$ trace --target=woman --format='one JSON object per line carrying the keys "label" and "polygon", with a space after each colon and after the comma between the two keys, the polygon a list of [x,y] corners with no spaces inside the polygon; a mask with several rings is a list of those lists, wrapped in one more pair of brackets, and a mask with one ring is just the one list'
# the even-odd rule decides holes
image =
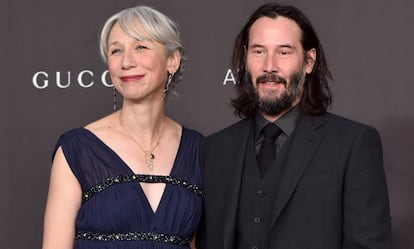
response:
{"label": "woman", "polygon": [[45,216],[43,249],[81,248],[189,248],[200,217],[202,203],[200,186],[201,180],[198,162],[198,143],[202,136],[198,132],[187,129],[165,115],[164,108],[164,99],[169,91],[181,77],[183,61],[181,43],[176,26],[168,17],[150,7],[140,6],[123,10],[109,18],[102,30],[100,44],[101,55],[108,66],[112,81],[116,89],[123,97],[122,109],[84,127],[68,131],[58,141],[51,171],[51,179]]}

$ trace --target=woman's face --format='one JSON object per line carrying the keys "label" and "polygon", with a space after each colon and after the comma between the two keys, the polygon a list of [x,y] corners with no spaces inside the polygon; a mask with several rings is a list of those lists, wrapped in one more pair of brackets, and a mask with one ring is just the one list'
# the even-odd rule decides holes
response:
{"label": "woman's face", "polygon": [[179,65],[180,58],[178,51],[171,56],[167,56],[166,47],[156,41],[143,29],[141,25],[137,22],[135,27],[144,39],[140,40],[133,38],[123,31],[118,22],[114,25],[110,33],[108,41],[108,66],[112,81],[117,90],[122,94],[125,100],[129,100],[138,101],[156,99],[162,99],[164,88],[167,80],[168,72],[175,72]]}

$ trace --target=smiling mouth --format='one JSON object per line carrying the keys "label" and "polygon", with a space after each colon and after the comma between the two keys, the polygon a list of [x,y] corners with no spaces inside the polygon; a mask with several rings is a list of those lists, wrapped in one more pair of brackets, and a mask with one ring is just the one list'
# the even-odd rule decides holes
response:
{"label": "smiling mouth", "polygon": [[142,78],[144,76],[142,75],[135,75],[131,76],[126,76],[120,77],[121,80],[126,82],[131,81],[138,80]]}
{"label": "smiling mouth", "polygon": [[283,77],[281,77],[274,73],[269,73],[271,74],[265,74],[258,77],[256,81],[259,84],[273,85],[282,84],[286,86],[287,82]]}
{"label": "smiling mouth", "polygon": [[271,85],[284,84],[280,82],[269,81],[267,82],[258,82],[261,84]]}

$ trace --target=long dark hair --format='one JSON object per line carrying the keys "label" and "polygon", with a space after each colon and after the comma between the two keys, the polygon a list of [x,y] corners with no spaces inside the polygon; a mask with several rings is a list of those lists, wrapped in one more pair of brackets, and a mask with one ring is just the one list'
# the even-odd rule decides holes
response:
{"label": "long dark hair", "polygon": [[246,68],[246,52],[249,40],[249,32],[251,27],[256,20],[262,17],[268,17],[273,19],[279,16],[285,17],[295,21],[302,30],[301,43],[305,52],[313,48],[316,49],[316,59],[314,67],[311,73],[306,75],[303,95],[300,103],[304,113],[314,115],[326,112],[332,101],[332,94],[328,84],[328,80],[332,79],[323,50],[322,46],[310,22],[304,14],[298,9],[292,6],[285,6],[274,3],[269,3],[261,6],[254,12],[237,37],[235,43],[232,59],[232,68],[237,82],[236,87],[237,97],[231,100],[231,104],[235,109],[235,115],[244,118],[248,118],[252,117],[256,114],[257,108],[252,85]]}

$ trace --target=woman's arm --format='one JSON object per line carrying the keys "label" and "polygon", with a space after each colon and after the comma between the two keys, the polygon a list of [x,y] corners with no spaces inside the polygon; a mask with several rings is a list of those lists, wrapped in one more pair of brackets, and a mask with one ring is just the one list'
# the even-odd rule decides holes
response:
{"label": "woman's arm", "polygon": [[75,234],[75,224],[76,216],[80,207],[82,191],[78,181],[72,172],[66,160],[61,148],[59,148],[56,153],[53,162],[51,172],[49,190],[46,206],[44,222],[43,244],[42,249],[73,249]]}

